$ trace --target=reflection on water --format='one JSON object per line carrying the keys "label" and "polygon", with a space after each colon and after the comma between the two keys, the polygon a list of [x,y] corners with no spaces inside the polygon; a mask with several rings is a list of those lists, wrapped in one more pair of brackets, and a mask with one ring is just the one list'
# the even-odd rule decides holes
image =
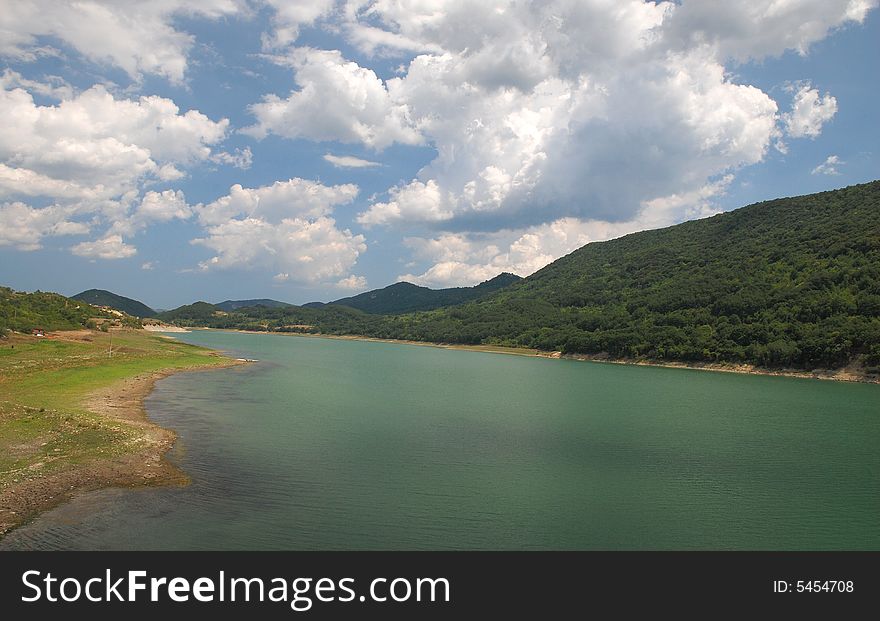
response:
{"label": "reflection on water", "polygon": [[179,432],[179,441],[169,456],[193,478],[190,487],[104,491],[82,495],[8,535],[0,549],[479,549],[832,548],[880,549],[880,451],[880,387],[804,380],[559,361],[379,343],[198,331],[179,338],[261,360],[250,367],[176,375],[160,381],[146,403],[152,419]]}

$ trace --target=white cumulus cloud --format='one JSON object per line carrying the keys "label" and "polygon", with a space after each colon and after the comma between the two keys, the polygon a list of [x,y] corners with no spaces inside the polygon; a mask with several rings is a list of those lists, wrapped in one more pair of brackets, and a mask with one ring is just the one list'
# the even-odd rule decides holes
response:
{"label": "white cumulus cloud", "polygon": [[828,93],[821,95],[811,84],[807,83],[799,86],[795,94],[790,112],[782,115],[787,134],[795,138],[807,137],[814,138],[820,135],[823,125],[834,117],[837,111],[837,99]]}
{"label": "white cumulus cloud", "polygon": [[4,90],[10,90],[13,88],[22,88],[30,92],[35,93],[50,98],[58,100],[69,99],[73,96],[74,92],[73,88],[63,78],[56,76],[47,76],[44,81],[28,79],[23,77],[20,73],[13,71],[9,69],[5,69],[2,75],[0,75],[0,87]]}
{"label": "white cumulus cloud", "polygon": [[814,175],[818,175],[818,174],[835,176],[841,174],[838,169],[838,167],[846,163],[836,155],[829,155],[826,160],[812,169],[811,174]]}
{"label": "white cumulus cloud", "polygon": [[246,12],[246,3],[235,0],[201,0],[194,2],[179,0],[164,0],[157,2],[145,2],[138,0],[13,0],[0,11],[0,55],[20,60],[32,60],[53,50],[47,46],[45,38],[57,38],[91,61],[119,67],[134,79],[140,79],[143,74],[155,74],[179,83],[183,80],[187,69],[189,51],[195,41],[193,36],[177,28],[174,23],[175,17],[198,17],[212,19]]}
{"label": "white cumulus cloud", "polygon": [[299,36],[301,28],[312,25],[320,19],[328,15],[336,4],[335,0],[265,0],[266,4],[270,6],[274,11],[271,22],[272,29],[263,35],[263,47],[268,50],[281,49],[295,42]]}
{"label": "white cumulus cloud", "polygon": [[355,291],[361,290],[366,290],[368,286],[366,278],[362,276],[352,275],[339,280],[336,284],[338,288]]}
{"label": "white cumulus cloud", "polygon": [[[7,173],[5,191],[36,195],[34,181],[41,195],[68,198],[79,193],[89,198],[117,196],[137,187],[146,178],[163,179],[175,176],[176,167],[189,165],[209,157],[212,145],[222,140],[226,134],[229,120],[214,121],[194,109],[184,113],[169,99],[148,95],[135,100],[117,99],[102,86],[95,86],[54,106],[36,106],[30,93],[20,88],[0,90],[0,116],[15,119],[0,135],[0,163],[24,176],[19,184]],[[73,192],[74,186],[81,188],[79,192]]]}
{"label": "white cumulus cloud", "polygon": [[[212,158],[212,146],[223,140],[227,134],[228,120],[215,121],[195,110],[181,111],[171,99],[155,96],[143,96],[136,99],[117,98],[100,84],[77,94],[64,91],[57,94],[63,97],[57,105],[37,105],[28,89],[34,86],[17,78],[0,80],[0,117],[15,120],[0,131],[0,198],[54,203],[55,207],[31,208],[29,222],[44,221],[62,214],[67,226],[44,226],[39,236],[28,235],[35,245],[44,237],[70,233],[72,224],[77,222],[76,233],[82,233],[103,223],[111,235],[75,247],[79,254],[101,258],[117,258],[134,249],[121,241],[116,246],[115,235],[130,235],[151,223],[189,217],[182,194],[171,191],[142,193],[152,183],[172,181],[185,176],[183,170]],[[15,213],[22,218],[21,206],[16,206]]]}
{"label": "white cumulus cloud", "polygon": [[316,182],[296,178],[257,188],[245,188],[236,183],[228,194],[209,204],[194,207],[207,234],[192,243],[211,249],[215,255],[199,264],[202,270],[223,269],[268,269],[276,273],[275,280],[314,283],[345,277],[366,248],[365,238],[346,229],[340,229],[332,216],[333,207],[351,202],[359,192],[357,186],[350,184],[326,186]]}
{"label": "white cumulus cloud", "polygon": [[90,228],[87,224],[70,220],[73,210],[55,205],[42,208],[35,208],[21,202],[12,202],[0,203],[0,246],[10,246],[18,250],[27,251],[38,250],[41,246],[41,241],[45,236],[79,235],[88,233]]}
{"label": "white cumulus cloud", "polygon": [[788,49],[806,56],[811,45],[821,40],[834,30],[850,23],[861,23],[870,9],[877,7],[877,0],[685,0],[670,13],[670,18],[664,26],[664,35],[672,42],[684,46],[711,45],[720,58],[742,61],[780,55]]}
{"label": "white cumulus cloud", "polygon": [[335,206],[349,203],[355,199],[359,190],[355,184],[327,186],[318,182],[297,178],[293,178],[285,181],[276,181],[272,185],[255,188],[245,188],[238,184],[233,185],[228,194],[206,205],[197,206],[197,211],[201,222],[211,225],[223,223],[234,217],[244,216],[276,221],[292,217],[316,217],[330,214]]}
{"label": "white cumulus cloud", "polygon": [[764,160],[771,143],[784,150],[781,137],[814,137],[834,114],[837,100],[806,85],[796,96],[793,110],[781,115],[776,101],[760,89],[740,81],[730,71],[737,61],[758,60],[790,50],[801,53],[836,29],[863,21],[874,0],[817,0],[654,3],[635,0],[516,2],[511,0],[442,2],[363,0],[346,3],[329,17],[364,55],[398,55],[404,59],[397,77],[383,80],[372,70],[343,57],[339,51],[292,48],[275,60],[292,68],[299,88],[285,98],[273,93],[251,107],[257,122],[246,131],[258,137],[271,133],[285,137],[359,144],[378,150],[394,143],[434,147],[437,156],[413,178],[401,181],[376,198],[357,218],[362,225],[429,226],[436,229],[486,231],[537,226],[565,218],[612,223],[633,221],[648,206],[671,196],[695,196],[714,180]]}
{"label": "white cumulus cloud", "polygon": [[100,239],[93,241],[79,243],[71,248],[72,252],[76,255],[94,259],[98,258],[107,260],[111,260],[127,258],[135,255],[137,251],[135,247],[125,243],[121,235],[115,234],[110,234]]}
{"label": "white cumulus cloud", "polygon": [[253,104],[250,108],[258,122],[244,131],[260,139],[270,133],[289,138],[305,138],[315,140],[335,140],[351,143],[362,143],[372,148],[381,149],[393,143],[416,144],[421,143],[421,137],[407,118],[407,106],[396,103],[383,82],[374,72],[344,58],[339,51],[318,50],[310,48],[298,48],[291,51],[285,62],[293,68],[299,89],[284,99],[274,94],[265,96],[262,102]]}
{"label": "white cumulus cloud", "polygon": [[253,154],[248,146],[243,149],[237,149],[232,153],[224,151],[215,154],[210,157],[211,161],[219,164],[230,165],[239,169],[246,170],[250,168],[253,162]]}

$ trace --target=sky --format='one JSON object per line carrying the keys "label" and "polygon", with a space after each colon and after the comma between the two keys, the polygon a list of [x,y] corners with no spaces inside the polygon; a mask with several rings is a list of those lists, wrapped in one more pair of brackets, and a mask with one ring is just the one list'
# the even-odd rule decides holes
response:
{"label": "sky", "polygon": [[164,309],[192,302],[268,297],[294,303],[331,300],[404,280],[431,287],[471,286],[506,271],[526,276],[586,243],[702,217],[767,199],[815,192],[879,179],[880,21],[876,0],[701,0],[657,3],[632,0],[315,0],[307,2],[274,0],[0,0],[0,285],[72,295],[87,288],[104,288]]}

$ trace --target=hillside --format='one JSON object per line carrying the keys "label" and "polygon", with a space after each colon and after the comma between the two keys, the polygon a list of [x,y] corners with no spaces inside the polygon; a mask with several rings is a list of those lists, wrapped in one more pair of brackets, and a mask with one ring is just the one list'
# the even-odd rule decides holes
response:
{"label": "hillside", "polygon": [[192,304],[179,307],[175,309],[159,313],[154,318],[171,323],[177,323],[183,325],[201,325],[205,322],[210,322],[213,318],[227,314],[214,305],[203,301],[199,301]]}
{"label": "hillside", "polygon": [[214,305],[217,310],[228,312],[248,307],[264,306],[268,308],[280,308],[292,305],[291,304],[270,299],[252,299],[248,300],[228,300]]}
{"label": "hillside", "polygon": [[97,289],[92,289],[76,294],[70,298],[80,300],[96,306],[106,306],[118,310],[135,317],[151,317],[155,315],[156,311],[142,303],[136,300],[115,294],[109,291]]}
{"label": "hillside", "polygon": [[[110,314],[95,308],[81,301],[68,298],[58,294],[37,291],[33,293],[17,292],[7,287],[0,287],[0,336],[8,329],[19,332],[29,332],[36,327],[46,330],[61,330],[80,329],[90,325],[93,318],[118,319]],[[125,324],[139,327],[141,325],[134,318],[121,318]]]}
{"label": "hillside", "polygon": [[521,282],[486,299],[455,308],[394,318],[371,335],[441,342],[505,344],[576,353],[665,360],[747,362],[769,367],[780,366],[839,368],[858,358],[870,366],[880,365],[880,180],[870,183],[812,195],[768,201],[704,219],[588,245],[552,263]]}
{"label": "hillside", "polygon": [[[403,283],[320,307],[243,308],[227,314],[202,303],[163,314],[168,320],[211,327],[358,335],[432,342],[516,346],[602,357],[667,361],[749,363],[765,367],[838,368],[857,362],[877,371],[880,366],[880,181],[828,192],[763,202],[704,219],[586,245],[532,275],[475,301],[429,311],[382,315],[376,312],[397,312],[403,305],[398,301],[412,292],[411,301],[431,290]],[[341,305],[360,299],[361,310]]]}
{"label": "hillside", "polygon": [[[440,289],[432,289],[405,282],[399,282],[384,288],[337,300],[330,303],[357,309],[370,314],[398,314],[435,309],[460,304],[486,296],[521,280],[519,276],[508,273],[503,273],[491,279],[472,287],[463,287]],[[322,307],[311,302],[308,307]]]}

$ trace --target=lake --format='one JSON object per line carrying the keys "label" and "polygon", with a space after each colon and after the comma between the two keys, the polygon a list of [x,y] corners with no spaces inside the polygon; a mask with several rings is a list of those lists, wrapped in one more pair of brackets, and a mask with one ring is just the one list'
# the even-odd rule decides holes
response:
{"label": "lake", "polygon": [[158,382],[146,405],[153,420],[180,433],[170,458],[193,478],[190,487],[99,491],[81,496],[13,532],[0,545],[5,548],[137,549],[880,549],[880,386],[823,381],[545,359],[389,343],[196,330],[176,338],[260,361],[245,367],[175,375]]}

